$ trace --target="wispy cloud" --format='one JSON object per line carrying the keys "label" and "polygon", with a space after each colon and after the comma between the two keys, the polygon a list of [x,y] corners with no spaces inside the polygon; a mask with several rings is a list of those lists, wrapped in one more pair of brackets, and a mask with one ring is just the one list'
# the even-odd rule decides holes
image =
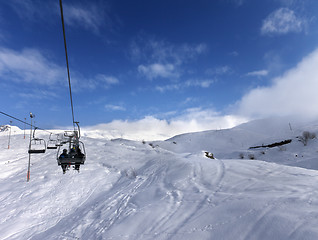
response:
{"label": "wispy cloud", "polygon": [[216,81],[208,79],[207,79],[205,80],[188,80],[186,81],[173,84],[170,84],[162,86],[156,86],[156,90],[163,93],[167,91],[179,90],[192,87],[209,88],[211,84],[212,84]]}
{"label": "wispy cloud", "polygon": [[105,109],[111,111],[126,111],[126,108],[120,105],[107,104],[106,106],[105,104]]}
{"label": "wispy cloud", "polygon": [[318,73],[318,49],[303,59],[298,65],[284,74],[280,77],[273,79],[272,85],[268,87],[259,87],[252,90],[242,98],[237,107],[242,115],[255,118],[258,117],[279,116],[294,115],[305,117],[318,117],[318,94],[317,95],[318,83],[317,79]]}
{"label": "wispy cloud", "polygon": [[192,97],[188,97],[183,101],[180,103],[185,104],[191,103],[197,101],[197,99]]}
{"label": "wispy cloud", "polygon": [[84,6],[65,4],[64,8],[65,12],[64,16],[66,24],[67,24],[74,27],[80,28],[82,27],[88,30],[92,30],[93,32],[98,33],[100,28],[104,25],[104,23],[110,21],[105,21],[106,14],[101,10],[103,9],[96,5],[92,4],[85,6]]}
{"label": "wispy cloud", "polygon": [[172,79],[180,77],[183,73],[182,68],[186,63],[195,59],[200,55],[206,53],[208,50],[207,45],[202,43],[193,45],[187,44],[175,45],[166,41],[160,41],[138,36],[140,37],[136,39],[131,43],[130,54],[132,60],[138,63],[137,71],[147,78],[151,80],[158,77],[164,78],[168,78]]}
{"label": "wispy cloud", "polygon": [[117,78],[113,76],[107,76],[103,74],[99,74],[96,76],[96,80],[97,80],[103,84],[104,84],[105,87],[108,87],[112,85],[116,85],[120,83],[119,82],[118,78]]}
{"label": "wispy cloud", "polygon": [[51,98],[55,99],[59,97],[59,95],[55,93],[56,92],[42,90],[38,89],[37,90],[31,89],[27,94],[26,92],[18,93],[17,95],[22,98],[27,99],[53,99]]}
{"label": "wispy cloud", "polygon": [[167,91],[180,90],[181,86],[182,88],[181,84],[170,84],[168,85],[160,86],[156,86],[155,89],[160,92],[163,93]]}
{"label": "wispy cloud", "polygon": [[6,48],[0,48],[0,77],[9,81],[22,82],[34,83],[42,85],[53,85],[65,80],[66,76],[65,73],[65,69],[55,64],[51,61],[39,51],[35,49],[25,49],[21,51],[16,51]]}
{"label": "wispy cloud", "polygon": [[159,77],[164,78],[177,78],[179,77],[179,73],[176,70],[173,64],[164,64],[154,63],[156,64],[151,64],[147,66],[143,65],[139,65],[138,68],[138,72],[142,74],[147,78],[150,80],[152,80]]}
{"label": "wispy cloud", "polygon": [[258,77],[267,76],[268,74],[268,70],[259,70],[257,71],[253,71],[246,74],[248,76],[254,76]]}
{"label": "wispy cloud", "polygon": [[140,36],[134,40],[131,44],[130,51],[130,56],[134,61],[150,63],[156,62],[163,63],[171,63],[179,65],[202,54],[207,53],[208,49],[207,45],[203,43],[195,44],[186,44],[176,45],[166,41],[150,39],[144,36]]}
{"label": "wispy cloud", "polygon": [[221,66],[213,68],[210,68],[205,71],[206,74],[209,75],[223,75],[231,72],[232,71],[230,67],[226,65],[227,66]]}
{"label": "wispy cloud", "polygon": [[[35,84],[42,86],[48,86],[53,87],[67,84],[67,74],[65,66],[59,66],[37,49],[24,49],[20,51],[15,51],[11,49],[0,47],[0,80],[9,82],[12,81],[17,82]],[[98,74],[92,78],[86,78],[78,72],[74,70],[71,74],[72,87],[76,91],[80,91],[88,89],[93,89],[102,88],[107,89],[120,83],[119,79],[113,76],[102,74]],[[27,98],[27,95],[23,96]]]}
{"label": "wispy cloud", "polygon": [[281,35],[293,32],[298,33],[304,30],[306,24],[306,20],[302,18],[296,16],[295,12],[293,10],[286,8],[280,8],[271,13],[263,22],[262,28],[261,29],[261,33],[264,35],[273,35],[271,34]]}
{"label": "wispy cloud", "polygon": [[21,19],[22,19],[33,22],[40,20],[50,21],[50,19],[55,19],[48,16],[51,16],[56,15],[60,13],[59,8],[59,6],[57,2],[48,1],[30,0],[11,0],[9,1],[5,1],[5,3],[9,5]]}
{"label": "wispy cloud", "polygon": [[116,85],[120,84],[120,82],[118,78],[113,76],[102,74],[98,74],[91,78],[89,78],[87,79],[81,76],[76,76],[75,74],[75,78],[73,78],[78,85],[80,85],[80,89],[89,89],[94,90],[98,88],[108,89]]}
{"label": "wispy cloud", "polygon": [[[76,4],[63,3],[64,19],[66,24],[73,27],[80,28],[84,28],[95,33],[99,33],[101,28],[105,25],[112,29],[113,22],[108,12],[108,8],[105,4],[87,3],[84,5],[82,5],[77,2]],[[58,2],[52,1],[26,0],[11,0],[6,2],[16,13],[20,18],[31,22],[42,21],[49,22],[53,22],[52,19],[60,19],[60,7]]]}

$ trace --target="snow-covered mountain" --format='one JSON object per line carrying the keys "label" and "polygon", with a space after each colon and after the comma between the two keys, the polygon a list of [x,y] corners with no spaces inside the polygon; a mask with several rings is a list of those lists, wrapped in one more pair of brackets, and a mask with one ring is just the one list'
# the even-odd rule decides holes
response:
{"label": "snow-covered mountain", "polygon": [[[190,133],[177,136],[162,142],[154,142],[153,145],[178,153],[207,151],[213,153],[216,158],[225,159],[253,159],[307,168],[318,170],[318,162],[317,155],[318,145],[316,134],[318,137],[318,121],[309,123],[308,122],[298,121],[291,122],[284,118],[274,118],[272,119],[265,119],[257,120],[237,126],[231,129],[207,131],[198,133]],[[305,132],[313,134],[313,139],[309,138],[306,147],[302,140]],[[276,147],[265,147],[265,146],[286,141],[291,140],[290,144],[283,145]],[[264,146],[264,147],[252,148],[257,146]]]}
{"label": "snow-covered mountain", "polygon": [[14,134],[20,134],[24,131],[19,128],[20,127],[15,126],[5,125],[1,125],[0,128],[0,134],[2,134],[10,131],[10,127],[11,129],[11,133]]}
{"label": "snow-covered mountain", "polygon": [[[164,141],[149,142],[120,139],[109,140],[100,138],[92,138],[87,134],[82,139],[86,146],[87,160],[79,172],[72,170],[63,175],[61,168],[56,164],[56,150],[47,150],[45,154],[31,155],[31,181],[26,183],[27,166],[29,158],[27,153],[28,141],[20,134],[12,135],[11,148],[7,149],[7,134],[0,135],[0,161],[1,167],[0,182],[0,239],[183,239],[318,239],[318,190],[317,186],[318,176],[318,140],[314,136],[318,131],[318,124],[291,123],[285,120],[266,119],[247,123],[231,129],[184,134]],[[312,134],[305,145],[301,138],[306,131]],[[48,134],[38,130],[38,136],[48,139]],[[215,160],[205,156],[205,152],[213,153]],[[277,147],[264,147],[276,143]],[[288,144],[285,140],[291,140]]]}

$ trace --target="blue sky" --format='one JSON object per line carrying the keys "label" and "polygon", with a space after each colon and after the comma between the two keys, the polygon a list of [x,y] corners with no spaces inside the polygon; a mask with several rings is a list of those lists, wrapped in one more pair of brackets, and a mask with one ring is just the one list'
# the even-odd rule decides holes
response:
{"label": "blue sky", "polygon": [[[230,126],[247,119],[300,112],[304,115],[318,115],[313,105],[318,99],[305,97],[317,86],[316,68],[318,40],[318,2],[314,0],[268,0],[264,1],[246,0],[169,0],[152,1],[104,0],[63,0],[75,116],[82,126],[117,123],[139,123],[143,125],[146,120],[161,122],[175,128],[175,123],[182,122],[183,130],[202,130]],[[63,39],[58,0],[12,0],[0,2],[0,110],[22,119],[32,112],[36,115],[36,123],[43,128],[72,125]],[[1,124],[7,124],[10,119],[0,116]],[[296,97],[303,100],[300,104],[289,100]],[[309,101],[311,106],[303,107]],[[194,122],[195,128],[190,128]]]}

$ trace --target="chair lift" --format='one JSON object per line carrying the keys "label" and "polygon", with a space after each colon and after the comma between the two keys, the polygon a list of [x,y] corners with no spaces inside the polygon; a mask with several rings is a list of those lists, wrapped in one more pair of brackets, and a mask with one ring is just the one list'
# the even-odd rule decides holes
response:
{"label": "chair lift", "polygon": [[57,147],[62,146],[63,146],[63,135],[61,138],[60,134],[58,134],[57,139],[56,145]]}
{"label": "chair lift", "polygon": [[[80,129],[78,123],[79,122],[74,122],[77,124],[78,130],[70,131],[65,131],[64,134],[64,138],[69,139],[64,143],[69,145],[65,148],[61,146],[58,147],[57,156],[57,161],[59,166],[62,165],[67,165],[67,166],[71,165],[75,165],[75,167],[81,165],[85,163],[86,157],[85,147],[83,142],[79,141],[80,135]],[[68,153],[64,154],[63,153],[64,151]]]}
{"label": "chair lift", "polygon": [[57,140],[52,139],[51,137],[52,133],[51,132],[49,139],[47,143],[47,149],[57,149]]}
{"label": "chair lift", "polygon": [[33,132],[33,136],[31,140],[30,141],[28,153],[30,154],[45,153],[46,149],[46,143],[44,139],[39,138],[35,138],[35,129],[36,131],[37,127],[35,127]]}

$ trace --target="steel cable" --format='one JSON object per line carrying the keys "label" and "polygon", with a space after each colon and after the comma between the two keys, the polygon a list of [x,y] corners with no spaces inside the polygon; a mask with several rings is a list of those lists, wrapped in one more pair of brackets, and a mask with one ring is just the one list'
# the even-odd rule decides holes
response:
{"label": "steel cable", "polygon": [[74,131],[75,129],[75,125],[74,112],[72,96],[71,86],[70,75],[69,66],[67,50],[66,40],[65,29],[64,20],[63,11],[62,0],[59,0],[60,4],[61,17],[63,32],[64,44],[65,50],[66,62],[67,68],[68,80],[70,96],[71,108],[72,112],[72,116]]}

